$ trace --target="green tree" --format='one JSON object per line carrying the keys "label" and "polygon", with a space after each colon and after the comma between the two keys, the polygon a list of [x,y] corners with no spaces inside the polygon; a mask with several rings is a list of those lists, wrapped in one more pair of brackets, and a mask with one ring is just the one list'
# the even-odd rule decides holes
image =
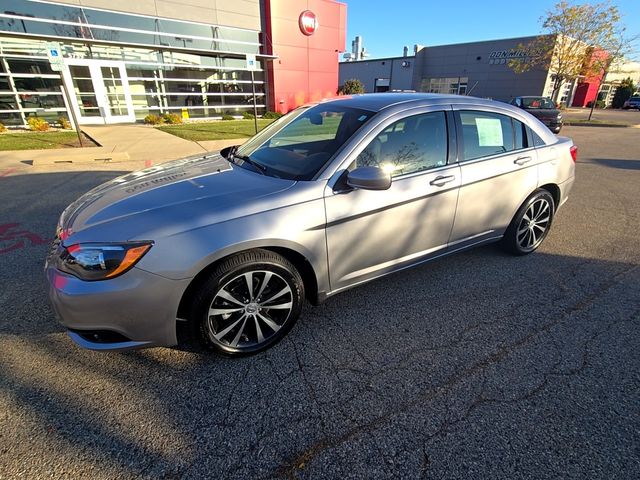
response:
{"label": "green tree", "polygon": [[519,45],[517,49],[526,51],[528,55],[510,60],[509,65],[516,73],[523,73],[536,66],[540,66],[552,72],[554,80],[552,98],[557,101],[558,91],[564,82],[573,80],[582,75],[589,76],[602,71],[603,67],[600,61],[593,61],[595,48],[603,49],[612,44],[617,32],[620,19],[618,8],[608,2],[596,3],[574,4],[563,0],[558,3],[541,18],[543,34],[523,45]]}
{"label": "green tree", "polygon": [[345,81],[343,85],[338,88],[338,95],[346,95],[361,94],[365,93],[364,87],[361,81],[357,79],[349,79]]}
{"label": "green tree", "polygon": [[630,98],[634,93],[636,88],[632,79],[629,77],[622,81],[620,85],[617,89],[615,93],[613,98],[612,103],[613,108],[622,108],[624,102]]}

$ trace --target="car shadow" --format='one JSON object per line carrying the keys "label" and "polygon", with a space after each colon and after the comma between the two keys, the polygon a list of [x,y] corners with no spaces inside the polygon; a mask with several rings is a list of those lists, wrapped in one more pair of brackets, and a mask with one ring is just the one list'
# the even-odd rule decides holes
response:
{"label": "car shadow", "polygon": [[633,170],[640,170],[640,160],[614,159],[599,159],[595,158],[597,159],[590,160],[584,163],[596,164],[612,168],[620,169]]}

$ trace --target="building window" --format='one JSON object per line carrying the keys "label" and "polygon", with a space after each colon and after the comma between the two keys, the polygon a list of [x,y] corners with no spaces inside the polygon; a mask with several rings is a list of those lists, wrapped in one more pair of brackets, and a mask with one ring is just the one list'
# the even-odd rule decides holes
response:
{"label": "building window", "polygon": [[[54,121],[61,116],[69,117],[61,85],[67,87],[80,123],[97,123],[109,117],[115,122],[141,120],[150,113],[175,112],[191,118],[218,118],[225,114],[239,115],[253,111],[252,76],[246,68],[245,53],[260,53],[259,31],[99,10],[83,7],[26,0],[12,0],[11,7],[0,10],[0,122],[14,126],[26,125],[28,117],[34,115]],[[266,95],[264,66],[259,56],[254,78],[259,115],[266,110]],[[63,72],[52,71],[45,46],[47,41],[59,42],[65,65]]]}
{"label": "building window", "polygon": [[374,92],[385,92],[389,91],[390,87],[390,79],[388,78],[375,78]]}
{"label": "building window", "polygon": [[426,78],[421,81],[421,91],[431,93],[450,94],[465,95],[467,91],[468,77],[444,77],[440,78]]}
{"label": "building window", "polygon": [[259,53],[259,32],[222,26],[201,24],[183,21],[91,9],[86,7],[68,6],[25,0],[12,0],[10,9],[3,10],[0,14],[0,31],[35,36],[81,39],[163,47],[245,53]]}

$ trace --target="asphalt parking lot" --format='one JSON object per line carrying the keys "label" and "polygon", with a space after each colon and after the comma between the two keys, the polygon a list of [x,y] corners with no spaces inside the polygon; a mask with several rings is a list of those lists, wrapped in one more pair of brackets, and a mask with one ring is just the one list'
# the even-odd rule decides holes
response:
{"label": "asphalt parking lot", "polygon": [[77,349],[56,322],[47,301],[42,266],[59,213],[77,196],[119,172],[8,173],[0,181],[0,479],[19,478],[500,478],[640,478],[640,177],[640,128],[567,127],[562,131],[580,146],[577,178],[572,197],[559,213],[548,239],[535,254],[517,259],[488,246],[444,259],[350,290],[307,312],[284,341],[269,351],[247,359],[231,360],[209,355],[192,346],[117,353],[98,353]]}

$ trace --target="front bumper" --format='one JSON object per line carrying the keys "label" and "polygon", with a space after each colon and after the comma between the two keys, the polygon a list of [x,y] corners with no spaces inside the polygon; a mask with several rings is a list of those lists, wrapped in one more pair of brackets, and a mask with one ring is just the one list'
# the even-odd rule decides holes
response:
{"label": "front bumper", "polygon": [[71,339],[81,347],[96,350],[121,350],[157,346],[170,346],[177,344],[176,331],[176,316],[180,300],[190,280],[172,280],[135,268],[116,278],[100,281],[84,281],[60,271],[48,264],[45,269],[48,282],[49,297],[60,323],[68,329]]}
{"label": "front bumper", "polygon": [[544,121],[545,125],[552,131],[556,133],[560,131],[563,125],[562,121],[559,122],[555,121]]}

